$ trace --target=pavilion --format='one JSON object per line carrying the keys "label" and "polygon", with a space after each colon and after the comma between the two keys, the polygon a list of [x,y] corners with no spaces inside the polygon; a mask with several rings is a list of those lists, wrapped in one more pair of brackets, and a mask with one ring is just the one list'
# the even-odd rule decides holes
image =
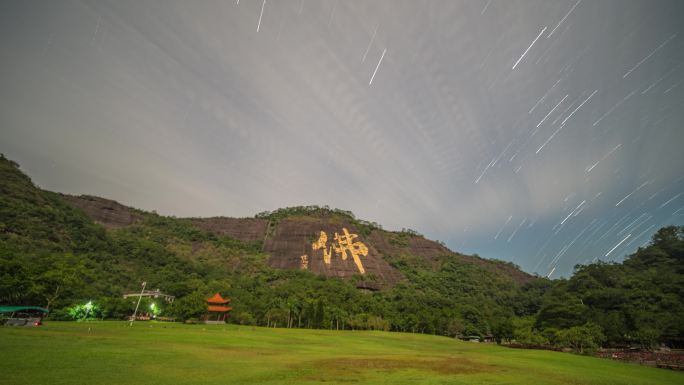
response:
{"label": "pavilion", "polygon": [[232,300],[228,299],[224,299],[218,292],[211,297],[207,299],[207,312],[204,317],[204,323],[211,324],[216,324],[225,323],[225,320],[228,314],[232,309],[232,307],[226,305]]}

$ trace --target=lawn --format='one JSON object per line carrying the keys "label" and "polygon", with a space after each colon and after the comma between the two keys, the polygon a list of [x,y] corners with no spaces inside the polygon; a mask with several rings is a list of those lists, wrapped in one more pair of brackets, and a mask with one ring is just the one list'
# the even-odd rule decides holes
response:
{"label": "lawn", "polygon": [[7,384],[259,384],[352,383],[378,384],[684,384],[684,373],[670,371],[557,352],[509,349],[493,345],[464,342],[444,337],[414,334],[360,331],[334,331],[291,329],[272,329],[231,325],[213,326],[139,322],[130,327],[124,322],[48,322],[40,328],[20,328],[0,327],[0,383]]}

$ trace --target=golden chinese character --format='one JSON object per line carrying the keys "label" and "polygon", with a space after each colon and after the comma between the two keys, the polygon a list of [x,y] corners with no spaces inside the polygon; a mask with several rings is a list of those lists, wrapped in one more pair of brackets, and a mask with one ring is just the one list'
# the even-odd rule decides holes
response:
{"label": "golden chinese character", "polygon": [[346,261],[347,255],[346,253],[348,250],[361,274],[365,274],[365,270],[361,262],[359,255],[366,256],[368,253],[368,248],[361,241],[353,242],[353,239],[359,236],[355,234],[350,234],[346,228],[343,228],[343,235],[341,236],[337,233],[335,233],[335,239],[338,243],[338,246],[333,246],[336,252],[342,255],[342,259]]}
{"label": "golden chinese character", "polygon": [[305,255],[300,256],[301,262],[300,268],[303,270],[307,270],[308,268],[308,257],[305,253]]}
{"label": "golden chinese character", "polygon": [[326,248],[327,244],[327,235],[324,231],[320,231],[320,235],[318,240],[312,244],[312,250],[317,250],[322,248],[323,250],[324,257],[324,261],[327,265],[331,263],[331,248]]}
{"label": "golden chinese character", "polygon": [[331,259],[332,251],[341,256],[343,260],[347,260],[347,251],[351,256],[361,274],[365,274],[365,270],[359,256],[366,256],[368,253],[368,249],[366,245],[359,241],[354,242],[354,238],[359,236],[355,234],[350,234],[346,228],[343,228],[343,234],[341,235],[336,232],[334,238],[337,244],[329,248],[327,246],[327,235],[324,231],[320,231],[320,235],[318,240],[311,245],[313,250],[323,249],[324,261],[327,265],[331,263]]}

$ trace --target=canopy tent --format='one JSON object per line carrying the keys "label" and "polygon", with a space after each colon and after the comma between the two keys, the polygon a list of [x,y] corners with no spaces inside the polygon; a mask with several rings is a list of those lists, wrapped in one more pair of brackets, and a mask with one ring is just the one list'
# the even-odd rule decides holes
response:
{"label": "canopy tent", "polygon": [[45,313],[48,313],[48,309],[40,307],[34,306],[0,306],[0,313],[9,313],[26,311],[30,310],[37,311]]}

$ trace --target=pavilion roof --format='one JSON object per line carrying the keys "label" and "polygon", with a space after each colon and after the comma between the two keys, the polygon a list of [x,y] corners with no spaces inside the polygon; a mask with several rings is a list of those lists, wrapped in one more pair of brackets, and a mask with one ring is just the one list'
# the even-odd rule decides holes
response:
{"label": "pavilion roof", "polygon": [[209,305],[208,307],[208,311],[211,312],[227,312],[232,310],[232,307],[222,306],[215,306]]}
{"label": "pavilion roof", "polygon": [[225,304],[230,302],[230,299],[224,299],[218,292],[211,297],[207,299],[207,302],[213,304]]}

